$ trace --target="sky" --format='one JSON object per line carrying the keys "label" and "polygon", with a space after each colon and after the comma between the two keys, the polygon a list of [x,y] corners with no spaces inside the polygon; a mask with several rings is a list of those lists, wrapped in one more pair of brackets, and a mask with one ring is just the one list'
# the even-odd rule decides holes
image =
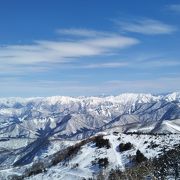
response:
{"label": "sky", "polygon": [[180,0],[138,0],[134,1],[130,0],[33,0],[2,0],[0,3],[0,97],[10,97],[55,96],[59,95],[68,96],[117,95],[121,93],[154,93],[152,94],[166,93],[180,90]]}

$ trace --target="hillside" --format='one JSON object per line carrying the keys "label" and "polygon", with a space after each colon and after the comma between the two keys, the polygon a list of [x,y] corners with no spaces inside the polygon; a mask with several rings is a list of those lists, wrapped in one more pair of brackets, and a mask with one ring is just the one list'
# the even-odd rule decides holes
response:
{"label": "hillside", "polygon": [[[167,135],[161,134],[162,135],[139,134],[122,134],[112,129],[109,131],[103,133],[103,137],[100,133],[96,136],[81,142],[79,142],[69,143],[69,147],[73,147],[71,151],[65,145],[63,148],[64,150],[57,151],[51,154],[48,150],[43,156],[41,154],[39,157],[40,159],[35,161],[33,165],[21,166],[8,169],[5,169],[0,172],[1,177],[8,178],[15,174],[26,179],[27,178],[34,179],[38,180],[39,179],[79,179],[96,177],[96,175],[104,169],[103,171],[107,173],[111,171],[111,169],[115,169],[118,167],[119,170],[123,171],[127,168],[133,167],[137,161],[133,161],[133,160],[138,150],[148,159],[157,158],[170,150],[176,148],[180,143],[180,135],[176,134]],[[132,144],[130,148],[125,148],[118,146],[121,144],[126,144],[128,143]],[[35,171],[35,167],[40,168],[42,167],[45,170],[39,171]],[[104,143],[98,144],[98,142],[103,142],[101,138],[108,141],[108,143],[104,141]],[[63,141],[64,144],[68,144],[68,142]],[[51,149],[54,142],[51,142]],[[107,162],[103,161],[107,158]],[[40,166],[41,162],[43,165]]]}

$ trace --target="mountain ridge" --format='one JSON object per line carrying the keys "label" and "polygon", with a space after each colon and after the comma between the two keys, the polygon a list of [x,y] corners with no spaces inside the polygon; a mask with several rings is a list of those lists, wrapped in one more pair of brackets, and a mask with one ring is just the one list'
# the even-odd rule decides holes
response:
{"label": "mountain ridge", "polygon": [[[113,155],[112,163],[124,167],[128,159],[123,154],[119,154],[117,147],[120,142],[117,139],[117,133],[127,142],[132,142],[136,138],[134,146],[140,149],[147,156],[146,150],[147,146],[151,146],[152,140],[156,141],[155,134],[163,135],[162,141],[158,142],[158,146],[163,142],[163,146],[157,151],[152,148],[151,152],[153,157],[157,156],[165,146],[169,145],[170,149],[179,142],[180,128],[180,93],[176,92],[164,96],[160,95],[156,96],[149,94],[138,94],[128,93],[117,96],[97,97],[81,97],[77,98],[58,96],[44,98],[26,99],[22,98],[18,99],[0,99],[0,173],[0,177],[6,176],[2,173],[11,174],[16,173],[16,167],[10,168],[17,165],[17,170],[21,175],[21,170],[25,171],[25,168],[30,166],[40,159],[45,163],[48,158],[52,158],[58,151],[60,152],[72,145],[100,134],[105,134],[107,138],[112,146],[109,150],[101,150],[95,147],[93,143],[84,145],[81,149],[83,153],[77,154],[72,162],[72,165],[79,163],[85,164],[78,170],[83,172],[85,177],[92,177],[93,170],[91,161],[96,161],[100,151],[103,153],[101,158],[108,156],[109,161]],[[66,166],[62,165],[62,173],[67,174],[68,179],[70,170],[67,166],[67,172],[63,170]],[[127,157],[133,151],[134,156],[135,150],[133,150],[127,153]],[[86,159],[89,155],[93,156],[87,162]],[[141,142],[144,137],[143,148],[141,149],[142,144]],[[173,144],[169,143],[174,136]],[[59,178],[59,170],[55,173]],[[138,134],[143,134],[139,138]],[[115,167],[110,165],[111,169]],[[48,172],[51,173],[51,167]],[[148,144],[144,143],[148,140]],[[84,157],[84,153],[88,156]],[[37,176],[37,179],[42,177]],[[77,180],[82,179],[78,177]],[[89,173],[87,176],[87,170]]]}
{"label": "mountain ridge", "polygon": [[[57,96],[41,98],[31,98],[5,99],[7,98],[0,99],[0,120],[1,126],[0,133],[0,137],[8,136],[13,137],[23,136],[27,137],[30,132],[34,132],[34,134],[38,134],[40,129],[42,130],[53,129],[60,123],[64,128],[58,131],[58,136],[76,134],[82,132],[86,133],[85,130],[97,130],[110,124],[109,128],[115,125],[123,126],[128,125],[128,129],[130,129],[129,124],[136,122],[137,129],[132,128],[135,131],[145,126],[149,126],[153,125],[154,128],[161,129],[159,128],[164,120],[174,120],[180,118],[180,92],[176,92],[163,96],[154,96],[150,94],[124,93],[117,96],[97,97],[78,97],[76,98],[64,96]],[[61,122],[63,118],[68,115],[72,117],[66,122]],[[30,136],[35,137],[31,134]]]}

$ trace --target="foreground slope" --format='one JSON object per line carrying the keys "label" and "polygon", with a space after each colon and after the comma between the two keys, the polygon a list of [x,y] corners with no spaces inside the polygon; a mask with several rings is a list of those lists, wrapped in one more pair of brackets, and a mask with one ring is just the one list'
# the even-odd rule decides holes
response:
{"label": "foreground slope", "polygon": [[[100,137],[108,141],[109,146],[107,146],[107,142],[104,142],[104,144],[98,144],[98,139],[94,137],[81,142],[74,142],[76,148],[68,152],[65,145],[62,151],[58,151],[54,153],[50,154],[47,153],[46,157],[42,157],[41,160],[35,161],[33,165],[23,166],[6,169],[0,171],[1,177],[7,179],[15,175],[17,175],[26,179],[63,179],[75,179],[80,180],[84,178],[90,178],[94,177],[102,170],[107,173],[112,169],[116,169],[117,167],[122,171],[129,167],[133,166],[133,157],[135,157],[138,149],[143,153],[146,158],[150,159],[161,156],[163,153],[175,148],[180,144],[180,135],[176,134],[167,135],[133,134],[122,134],[116,131],[118,129],[112,129],[107,132],[103,132],[103,137],[99,134],[95,137]],[[125,144],[131,142],[131,148],[123,150],[118,146],[121,144]],[[41,168],[45,168],[42,172],[34,167]],[[107,163],[105,164],[103,159],[107,159]],[[67,144],[69,142],[63,142]]]}

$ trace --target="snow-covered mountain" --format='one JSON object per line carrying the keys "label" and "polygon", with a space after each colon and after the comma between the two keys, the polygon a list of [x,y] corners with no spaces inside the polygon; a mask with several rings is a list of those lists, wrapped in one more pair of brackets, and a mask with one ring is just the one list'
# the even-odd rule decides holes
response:
{"label": "snow-covered mountain", "polygon": [[[122,131],[134,131],[173,132],[179,132],[179,123],[173,123],[170,128],[170,124],[175,120],[180,119],[180,93],[176,92],[163,96],[164,95],[136,94],[129,93],[116,96],[98,97],[68,97],[60,96],[40,98],[4,98],[0,99],[0,137],[26,137],[35,138],[50,133],[59,137],[73,137],[80,138],[98,131],[102,129],[118,126],[122,128]],[[164,120],[171,122],[164,125]]]}
{"label": "snow-covered mountain", "polygon": [[[8,175],[9,180],[9,175],[14,174],[22,175],[29,168],[39,160],[48,165],[48,170],[46,179],[57,178],[66,178],[79,179],[92,177],[93,173],[97,170],[91,161],[96,161],[98,156],[103,158],[107,156],[110,162],[109,168],[114,168],[120,166],[122,171],[129,162],[128,157],[132,155],[132,157],[138,148],[149,158],[158,156],[165,147],[171,149],[176,145],[180,143],[179,139],[180,127],[180,93],[177,92],[165,95],[137,94],[128,93],[116,96],[96,97],[66,97],[62,96],[30,98],[0,98],[0,178]],[[51,167],[52,160],[60,153],[64,154],[66,149],[81,142],[84,142],[80,152],[70,163],[73,167],[78,164],[82,164],[74,171],[70,165],[61,164],[56,167]],[[110,149],[99,149],[94,147],[93,143],[89,139],[100,133],[105,135],[111,145]],[[131,142],[134,148],[126,153],[120,155],[116,148],[119,142],[117,139],[117,131],[123,143]],[[131,132],[152,134],[161,133],[178,133],[160,137],[158,141],[155,136],[144,135],[139,138],[137,135],[126,135]],[[162,148],[148,151],[145,146],[151,146],[151,141],[162,144]],[[43,173],[34,178],[38,178],[42,179]],[[86,142],[80,140],[87,138]],[[60,177],[61,172],[65,175]],[[80,178],[78,174],[83,175]]]}

